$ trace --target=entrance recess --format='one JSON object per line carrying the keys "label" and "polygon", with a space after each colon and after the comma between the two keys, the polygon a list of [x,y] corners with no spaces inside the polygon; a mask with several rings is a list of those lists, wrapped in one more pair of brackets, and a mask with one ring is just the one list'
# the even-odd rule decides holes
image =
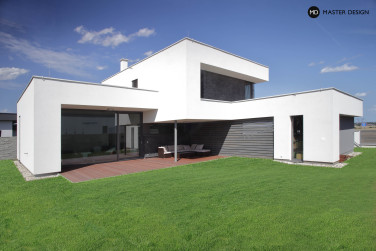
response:
{"label": "entrance recess", "polygon": [[61,153],[62,165],[76,165],[115,161],[139,156],[140,135],[141,113],[135,112],[96,111],[90,110],[62,109],[61,126]]}
{"label": "entrance recess", "polygon": [[303,160],[303,116],[293,116],[291,117],[292,123],[292,160],[304,161]]}

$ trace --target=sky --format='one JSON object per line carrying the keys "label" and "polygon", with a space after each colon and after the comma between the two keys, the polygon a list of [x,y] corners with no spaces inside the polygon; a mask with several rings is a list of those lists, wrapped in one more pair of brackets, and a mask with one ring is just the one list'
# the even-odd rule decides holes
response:
{"label": "sky", "polygon": [[[164,48],[185,37],[189,37],[199,41],[268,66],[270,71],[270,81],[255,85],[255,97],[260,97],[333,87],[358,97],[364,100],[364,117],[355,119],[356,122],[376,121],[376,0],[293,0],[289,1],[271,0],[248,1],[235,0],[231,1],[191,0],[152,0],[122,1],[100,0],[91,1],[53,0],[0,0],[0,112],[16,112],[17,101],[33,76],[42,76],[98,83],[120,70],[120,58],[128,58],[132,64]],[[317,6],[320,10],[320,15],[316,18],[308,17],[308,9],[312,6]],[[348,15],[348,10],[368,10],[370,14],[358,15]],[[345,10],[346,15],[330,14],[323,14],[323,10]]]}

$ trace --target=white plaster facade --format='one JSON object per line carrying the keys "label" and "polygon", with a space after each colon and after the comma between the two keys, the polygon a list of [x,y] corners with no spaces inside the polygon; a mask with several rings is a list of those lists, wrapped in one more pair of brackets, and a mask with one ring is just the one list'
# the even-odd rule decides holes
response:
{"label": "white plaster facade", "polygon": [[[61,172],[61,108],[72,108],[98,110],[139,111],[143,113],[143,123],[175,122],[184,123],[204,121],[231,120],[266,117],[274,117],[274,158],[288,160],[292,159],[291,116],[304,115],[304,161],[335,162],[339,160],[339,115],[362,116],[363,110],[362,100],[333,88],[269,97],[229,102],[225,101],[202,99],[200,95],[200,71],[204,70],[256,83],[255,90],[258,84],[269,80],[269,69],[265,66],[188,38],[185,38],[172,45],[104,80],[101,84],[96,84],[40,77],[33,77],[17,104],[18,118],[18,159],[34,174]],[[138,78],[138,88],[132,88],[132,82]]]}

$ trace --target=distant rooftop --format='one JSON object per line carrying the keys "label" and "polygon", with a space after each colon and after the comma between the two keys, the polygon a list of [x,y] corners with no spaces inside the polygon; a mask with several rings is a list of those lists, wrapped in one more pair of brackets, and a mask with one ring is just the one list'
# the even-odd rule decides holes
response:
{"label": "distant rooftop", "polygon": [[16,121],[17,119],[17,114],[15,113],[0,113],[0,121]]}

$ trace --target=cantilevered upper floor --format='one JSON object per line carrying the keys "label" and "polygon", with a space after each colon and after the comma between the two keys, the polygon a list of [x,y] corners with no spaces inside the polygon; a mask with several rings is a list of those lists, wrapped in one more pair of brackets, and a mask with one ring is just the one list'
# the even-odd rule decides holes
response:
{"label": "cantilevered upper floor", "polygon": [[184,38],[147,58],[129,67],[122,61],[122,67],[120,72],[102,81],[102,85],[108,85],[135,88],[149,89],[158,91],[158,100],[159,110],[156,119],[158,120],[185,119],[190,108],[195,105],[203,99],[208,99],[228,101],[234,101],[250,99],[254,98],[255,84],[268,81],[269,77],[269,68],[263,65],[244,58],[188,38]]}

